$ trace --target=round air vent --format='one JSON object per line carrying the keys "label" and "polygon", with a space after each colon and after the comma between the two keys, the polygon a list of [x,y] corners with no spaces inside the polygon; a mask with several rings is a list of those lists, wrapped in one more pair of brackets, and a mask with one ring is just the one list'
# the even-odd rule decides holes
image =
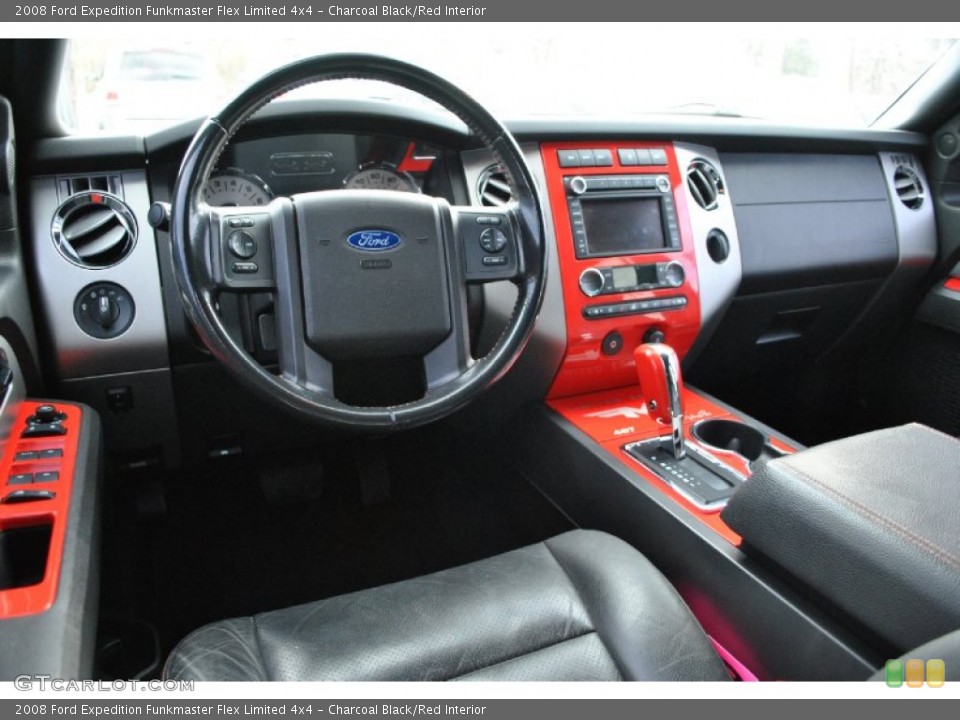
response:
{"label": "round air vent", "polygon": [[724,183],[718,170],[710,163],[703,159],[696,159],[690,163],[687,169],[687,186],[694,199],[701,208],[709,211],[718,208],[718,198],[725,193]]}
{"label": "round air vent", "polygon": [[116,264],[127,256],[136,242],[137,228],[135,219],[129,207],[117,197],[106,193],[92,191],[75,194],[60,205],[54,216],[52,224],[52,235],[57,248],[68,260],[80,266],[90,268],[105,268]]}
{"label": "round air vent", "polygon": [[508,204],[513,198],[512,190],[504,172],[499,165],[492,165],[482,172],[478,182],[477,189],[478,196],[482,205],[492,207],[499,207]]}
{"label": "round air vent", "polygon": [[924,191],[922,183],[916,172],[908,167],[901,165],[897,167],[894,176],[894,184],[896,192],[901,202],[908,208],[915,210],[920,208],[924,199]]}

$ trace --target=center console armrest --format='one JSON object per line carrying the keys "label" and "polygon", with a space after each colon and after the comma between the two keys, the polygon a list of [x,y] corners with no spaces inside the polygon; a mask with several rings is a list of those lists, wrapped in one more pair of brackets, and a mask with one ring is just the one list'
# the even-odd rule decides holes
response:
{"label": "center console armrest", "polygon": [[766,556],[900,650],[914,647],[960,627],[960,440],[912,423],[832,442],[767,462],[732,498],[720,517],[743,538],[743,551]]}

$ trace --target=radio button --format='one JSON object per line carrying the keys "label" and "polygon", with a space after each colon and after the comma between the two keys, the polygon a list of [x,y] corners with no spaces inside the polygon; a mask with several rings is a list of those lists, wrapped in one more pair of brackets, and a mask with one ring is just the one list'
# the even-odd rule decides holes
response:
{"label": "radio button", "polygon": [[596,167],[597,166],[613,166],[613,161],[611,151],[607,149],[593,149],[593,154]]}
{"label": "radio button", "polygon": [[569,188],[572,193],[576,195],[581,195],[587,192],[591,187],[590,183],[584,178],[580,176],[577,176],[570,179],[569,184]]}
{"label": "radio button", "polygon": [[579,152],[580,167],[591,167],[597,165],[593,150],[589,149],[580,149]]}
{"label": "radio button", "polygon": [[667,165],[667,157],[666,153],[664,149],[650,149],[651,164],[656,165]]}
{"label": "radio button", "polygon": [[573,149],[571,150],[558,150],[557,153],[560,167],[580,167],[580,158],[578,150]]}
{"label": "radio button", "polygon": [[639,164],[638,162],[637,151],[634,149],[618,149],[618,153],[619,161],[622,166],[635,166]]}
{"label": "radio button", "polygon": [[605,285],[605,278],[602,272],[595,268],[588,268],[581,273],[579,280],[579,287],[584,294],[589,297],[595,297],[603,292]]}
{"label": "radio button", "polygon": [[685,272],[683,266],[676,262],[669,262],[664,270],[663,275],[664,284],[669,287],[677,288],[682,286],[685,280]]}
{"label": "radio button", "polygon": [[650,150],[646,149],[636,149],[637,157],[637,164],[641,166],[647,166],[652,164],[651,159],[651,155]]}

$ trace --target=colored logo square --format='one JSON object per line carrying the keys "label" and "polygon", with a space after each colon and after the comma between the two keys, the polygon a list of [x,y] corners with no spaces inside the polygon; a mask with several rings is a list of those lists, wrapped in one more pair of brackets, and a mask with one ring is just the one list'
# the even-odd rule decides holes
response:
{"label": "colored logo square", "polygon": [[903,662],[899,659],[895,660],[888,660],[885,667],[885,677],[887,686],[892,688],[901,687],[904,681],[904,671]]}
{"label": "colored logo square", "polygon": [[934,688],[942,687],[945,682],[945,664],[943,660],[937,659],[927,660],[926,669],[926,681],[929,687]]}
{"label": "colored logo square", "polygon": [[924,661],[919,659],[908,659],[906,662],[906,683],[908,687],[917,688],[922,687],[924,683]]}

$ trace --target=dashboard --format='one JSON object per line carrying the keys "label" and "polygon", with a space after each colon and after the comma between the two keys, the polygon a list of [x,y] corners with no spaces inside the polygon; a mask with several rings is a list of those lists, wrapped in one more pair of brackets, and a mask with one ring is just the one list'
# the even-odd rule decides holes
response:
{"label": "dashboard", "polygon": [[[550,279],[536,331],[519,363],[494,392],[502,413],[513,404],[607,391],[636,383],[631,349],[643,341],[664,340],[674,346],[688,368],[723,378],[761,367],[776,369],[814,360],[844,341],[852,327],[878,316],[897,289],[921,276],[936,254],[936,236],[932,204],[912,209],[897,196],[905,172],[926,183],[918,156],[926,139],[909,133],[872,131],[825,136],[817,131],[677,121],[593,122],[524,121],[511,124],[541,190],[545,211]],[[56,380],[64,397],[88,403],[102,412],[111,446],[131,453],[158,446],[165,462],[178,462],[182,454],[200,457],[241,443],[271,445],[268,431],[251,432],[260,411],[210,374],[211,359],[198,344],[182,312],[171,269],[169,237],[148,225],[150,202],[169,199],[183,153],[195,128],[189,124],[144,139],[142,144],[67,138],[42,142],[30,167],[33,254]],[[422,192],[459,205],[499,205],[510,201],[510,189],[494,160],[457,121],[425,111],[354,102],[314,101],[269,109],[230,142],[204,192],[209,204],[257,207],[275,197],[346,188]],[[265,365],[270,366],[272,303],[269,293],[239,293],[221,300],[221,313],[236,329],[236,337]],[[513,309],[516,288],[507,282],[472,287],[469,298],[475,355],[491,347]],[[240,408],[212,422],[196,409],[206,402],[221,407],[227,397]],[[104,198],[116,198],[127,211],[108,214]],[[114,255],[101,248],[123,234],[123,245]],[[97,331],[114,312],[126,319]]]}

